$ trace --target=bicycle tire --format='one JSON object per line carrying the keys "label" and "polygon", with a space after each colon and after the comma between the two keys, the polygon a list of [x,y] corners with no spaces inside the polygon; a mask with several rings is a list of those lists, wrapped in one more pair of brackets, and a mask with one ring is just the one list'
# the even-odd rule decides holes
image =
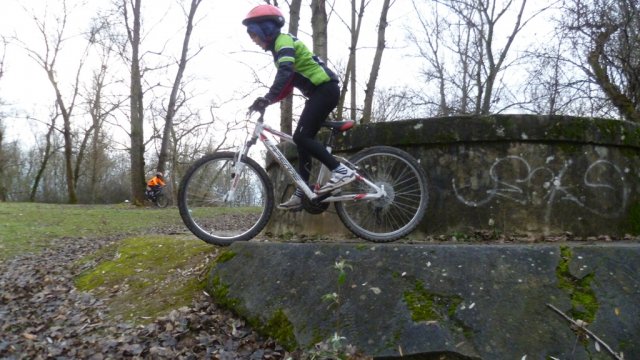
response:
{"label": "bicycle tire", "polygon": [[[425,214],[428,203],[428,187],[426,175],[422,167],[414,157],[402,150],[393,147],[383,146],[376,146],[359,151],[349,161],[358,167],[358,173],[379,186],[383,185],[388,196],[376,200],[336,202],[335,206],[338,216],[346,227],[357,236],[369,241],[382,243],[394,241],[407,235],[417,227]],[[341,188],[342,193],[363,193],[368,191],[365,184],[357,180]]]}
{"label": "bicycle tire", "polygon": [[[265,170],[255,161],[243,155],[242,161],[245,165],[239,179],[235,180],[233,173],[236,153],[230,152],[219,152],[205,156],[194,163],[187,171],[181,181],[178,196],[178,205],[181,218],[189,230],[200,239],[210,244],[226,246],[236,241],[246,241],[255,237],[267,224],[273,211],[275,204],[273,186]],[[223,198],[227,193],[233,180],[239,182],[234,201],[227,201]]]}
{"label": "bicycle tire", "polygon": [[156,197],[155,201],[154,202],[157,207],[161,208],[165,208],[168,206],[169,202],[169,198],[163,193],[159,193]]}

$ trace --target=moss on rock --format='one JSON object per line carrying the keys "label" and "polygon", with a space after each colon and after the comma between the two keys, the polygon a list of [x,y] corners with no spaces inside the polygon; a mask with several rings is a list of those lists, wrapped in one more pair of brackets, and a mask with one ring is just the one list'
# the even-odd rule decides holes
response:
{"label": "moss on rock", "polygon": [[414,286],[413,290],[404,292],[404,300],[410,310],[413,321],[417,322],[428,321],[441,321],[453,317],[458,306],[463,300],[458,296],[450,296],[433,293],[424,288],[423,282],[417,281]]}
{"label": "moss on rock", "polygon": [[556,269],[556,273],[559,288],[567,292],[571,300],[572,307],[568,314],[575,319],[580,319],[588,323],[592,323],[596,316],[599,306],[595,293],[591,288],[591,283],[594,278],[594,274],[590,273],[580,279],[571,274],[569,267],[573,254],[569,247],[564,246],[560,248],[560,260]]}
{"label": "moss on rock", "polygon": [[296,349],[298,345],[295,337],[293,325],[288,318],[282,309],[278,309],[268,320],[268,321],[258,328],[264,333],[267,334],[273,338],[286,349],[290,351]]}
{"label": "moss on rock", "polygon": [[80,264],[95,264],[75,278],[75,286],[81,291],[89,291],[99,294],[110,294],[108,302],[111,316],[130,320],[136,323],[145,323],[150,319],[180,307],[190,305],[195,295],[204,290],[205,282],[196,276],[187,276],[183,274],[195,274],[206,273],[208,269],[207,257],[217,249],[198,241],[193,241],[174,237],[153,235],[127,238],[81,260]]}

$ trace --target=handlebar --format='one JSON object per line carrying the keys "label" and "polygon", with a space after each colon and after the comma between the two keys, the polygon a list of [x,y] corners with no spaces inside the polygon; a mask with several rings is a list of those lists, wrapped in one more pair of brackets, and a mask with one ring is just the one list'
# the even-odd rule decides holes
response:
{"label": "handlebar", "polygon": [[249,118],[256,112],[260,114],[260,115],[257,120],[258,123],[263,123],[264,121],[264,115],[266,111],[266,109],[261,109],[263,110],[248,110],[247,115],[248,119]]}

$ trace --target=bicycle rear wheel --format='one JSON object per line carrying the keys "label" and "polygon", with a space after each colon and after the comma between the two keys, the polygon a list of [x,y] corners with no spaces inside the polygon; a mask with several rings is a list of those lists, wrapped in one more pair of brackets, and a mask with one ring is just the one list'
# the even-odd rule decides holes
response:
{"label": "bicycle rear wheel", "polygon": [[[375,146],[356,153],[350,161],[358,167],[358,173],[379,186],[383,186],[387,196],[376,200],[335,202],[335,206],[338,215],[346,227],[356,235],[364,239],[375,242],[390,242],[405,236],[415,229],[423,218],[428,202],[428,191],[426,174],[419,163],[411,155],[404,151],[396,148],[385,146]],[[369,191],[368,186],[361,181],[355,181],[341,188],[342,193],[365,193]]]}
{"label": "bicycle rear wheel", "polygon": [[[178,205],[180,214],[185,224],[193,234],[207,243],[224,246],[236,241],[246,241],[256,236],[266,225],[273,211],[274,203],[273,186],[264,169],[253,160],[247,157],[243,157],[244,167],[240,174],[234,174],[235,168],[235,152],[220,152],[205,156],[193,164],[187,171],[181,182],[178,197]],[[229,192],[234,181],[238,182],[234,195]]]}
{"label": "bicycle rear wheel", "polygon": [[169,202],[169,198],[162,192],[158,194],[157,194],[155,202],[156,206],[160,208],[165,208],[168,206]]}

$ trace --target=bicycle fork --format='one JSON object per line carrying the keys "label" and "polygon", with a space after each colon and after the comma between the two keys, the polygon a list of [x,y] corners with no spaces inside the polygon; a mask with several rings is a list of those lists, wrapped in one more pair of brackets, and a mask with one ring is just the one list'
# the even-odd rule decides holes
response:
{"label": "bicycle fork", "polygon": [[243,156],[247,156],[248,152],[252,145],[256,144],[257,137],[255,134],[249,141],[245,142],[236,154],[234,161],[233,167],[232,171],[230,175],[231,179],[231,184],[228,191],[223,197],[223,201],[227,203],[231,203],[235,201],[235,196],[237,188],[243,172],[246,165],[242,160]]}
{"label": "bicycle fork", "polygon": [[231,203],[235,201],[235,195],[238,184],[241,177],[242,172],[244,168],[244,163],[240,161],[236,161],[233,168],[231,175],[231,185],[229,189],[225,195],[224,194],[223,201],[226,202]]}

